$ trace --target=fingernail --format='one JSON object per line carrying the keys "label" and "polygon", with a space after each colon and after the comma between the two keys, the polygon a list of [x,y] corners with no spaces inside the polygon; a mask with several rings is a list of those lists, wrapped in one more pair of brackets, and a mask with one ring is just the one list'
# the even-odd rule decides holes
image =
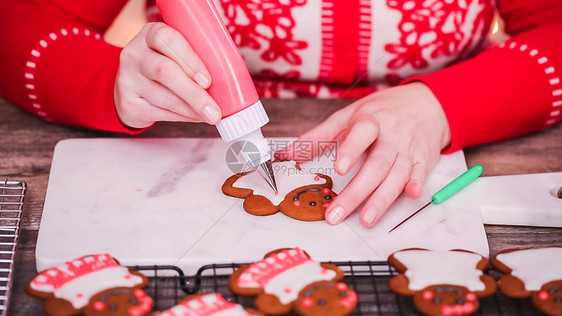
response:
{"label": "fingernail", "polygon": [[374,225],[377,215],[378,211],[374,208],[369,208],[364,211],[362,219],[368,226],[370,226]]}
{"label": "fingernail", "polygon": [[343,221],[345,214],[344,208],[340,206],[336,206],[335,208],[330,211],[327,217],[327,219],[328,223],[332,225],[336,225]]}
{"label": "fingernail", "polygon": [[209,88],[210,84],[210,80],[203,74],[199,72],[195,74],[194,78],[195,82],[203,88],[205,89]]}
{"label": "fingernail", "polygon": [[209,123],[213,124],[217,123],[220,119],[220,114],[215,110],[216,109],[212,106],[209,105],[204,107],[203,112],[204,115],[207,119]]}
{"label": "fingernail", "polygon": [[338,163],[338,168],[341,174],[342,173],[346,173],[350,166],[351,160],[349,157],[345,157],[341,159],[340,159]]}

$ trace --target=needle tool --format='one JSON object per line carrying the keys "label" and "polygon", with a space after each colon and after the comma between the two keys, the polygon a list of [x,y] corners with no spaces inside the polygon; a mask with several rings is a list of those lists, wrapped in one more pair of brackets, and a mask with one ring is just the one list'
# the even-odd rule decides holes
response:
{"label": "needle tool", "polygon": [[480,165],[475,165],[469,169],[461,175],[452,181],[435,194],[432,196],[432,200],[419,209],[402,221],[389,231],[389,233],[393,231],[424,209],[431,204],[435,204],[437,205],[443,202],[464,188],[475,180],[482,175],[483,171],[483,167]]}

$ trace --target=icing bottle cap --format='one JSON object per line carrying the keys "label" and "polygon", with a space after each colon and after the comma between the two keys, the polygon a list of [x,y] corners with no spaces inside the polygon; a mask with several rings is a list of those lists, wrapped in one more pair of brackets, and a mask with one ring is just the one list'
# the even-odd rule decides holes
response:
{"label": "icing bottle cap", "polygon": [[268,123],[269,119],[261,102],[258,102],[243,110],[221,120],[216,126],[223,140],[228,141],[238,140],[239,141],[246,141],[252,144],[255,148],[251,150],[243,152],[243,157],[252,167],[256,167],[266,162],[271,160],[272,155],[271,148],[268,142],[264,137],[261,131],[261,127]]}

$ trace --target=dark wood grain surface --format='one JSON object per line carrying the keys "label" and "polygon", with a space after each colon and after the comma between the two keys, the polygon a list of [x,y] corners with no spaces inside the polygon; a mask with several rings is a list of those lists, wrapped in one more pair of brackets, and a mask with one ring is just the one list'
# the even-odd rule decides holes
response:
{"label": "dark wood grain surface", "polygon": [[[34,116],[0,98],[0,179],[21,180],[27,182],[28,188],[21,226],[21,234],[16,254],[15,271],[12,296],[10,303],[10,315],[42,315],[42,303],[27,296],[24,292],[25,285],[35,273],[35,248],[54,147],[58,141],[69,138],[118,137],[151,138],[180,137],[218,137],[216,128],[202,124],[162,123],[139,135],[134,136],[81,129],[52,124]],[[470,148],[465,151],[468,165],[481,164],[485,170],[484,176],[531,173],[556,172],[562,171],[562,123],[550,129],[531,135],[498,143]],[[264,101],[272,122],[263,129],[265,136],[296,136],[308,130],[323,120],[331,113],[351,102],[347,100],[343,101],[306,99],[290,100],[269,99]],[[516,247],[562,245],[562,229],[502,226],[485,226],[492,256],[502,249]]]}

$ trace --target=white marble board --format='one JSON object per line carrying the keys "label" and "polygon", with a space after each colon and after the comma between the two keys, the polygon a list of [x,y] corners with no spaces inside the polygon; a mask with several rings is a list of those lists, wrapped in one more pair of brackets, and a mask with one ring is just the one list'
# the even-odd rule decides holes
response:
{"label": "white marble board", "polygon": [[[192,274],[202,265],[213,263],[246,262],[260,259],[267,252],[276,248],[300,246],[318,260],[385,260],[390,253],[403,248],[418,247],[437,249],[466,249],[488,256],[488,245],[478,207],[459,209],[454,197],[440,205],[432,205],[391,234],[387,233],[390,228],[429,200],[433,193],[467,169],[462,151],[443,157],[427,180],[424,196],[417,201],[401,196],[383,219],[372,229],[363,228],[355,214],[338,226],[331,226],[325,222],[300,222],[279,213],[271,216],[259,217],[248,214],[242,209],[242,200],[222,195],[221,184],[232,174],[225,162],[225,155],[228,145],[219,139],[70,139],[59,142],[55,150],[36,249],[37,267],[40,270],[86,254],[108,252],[126,265],[176,264],[187,274]],[[351,176],[342,177],[332,174],[335,192],[340,192]],[[303,166],[331,168],[329,158]]]}
{"label": "white marble board", "polygon": [[562,198],[557,198],[557,192],[562,186],[562,172],[510,175],[483,177],[477,183],[466,188],[464,194],[457,200],[464,208],[473,206],[477,200],[484,224],[503,225],[554,227],[562,228]]}

